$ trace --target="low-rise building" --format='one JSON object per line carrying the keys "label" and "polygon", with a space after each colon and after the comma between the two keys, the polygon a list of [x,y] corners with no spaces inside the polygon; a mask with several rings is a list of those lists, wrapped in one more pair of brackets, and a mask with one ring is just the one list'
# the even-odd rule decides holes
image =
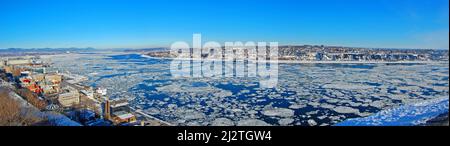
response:
{"label": "low-rise building", "polygon": [[79,91],[72,87],[68,86],[63,89],[63,93],[59,94],[58,96],[58,100],[60,104],[64,107],[69,107],[75,104],[79,104],[80,102],[80,96]]}
{"label": "low-rise building", "polygon": [[105,88],[99,88],[95,91],[102,96],[106,96],[107,94],[107,89]]}
{"label": "low-rise building", "polygon": [[122,99],[112,100],[106,99],[103,111],[104,111],[105,115],[106,118],[112,121],[116,124],[127,123],[132,123],[136,122],[136,116],[133,114],[132,114],[131,110],[128,105],[129,104],[127,100],[126,99]]}
{"label": "low-rise building", "polygon": [[4,68],[2,67],[6,66],[6,61],[4,60],[0,60],[0,68]]}
{"label": "low-rise building", "polygon": [[30,59],[14,59],[12,60],[8,60],[6,61],[6,65],[22,65],[31,64],[32,62],[32,60]]}
{"label": "low-rise building", "polygon": [[45,80],[52,83],[57,84],[61,83],[62,79],[62,75],[56,74],[48,74],[46,75],[45,76]]}
{"label": "low-rise building", "polygon": [[51,85],[45,84],[47,85],[42,85],[43,93],[47,95],[52,94],[59,93],[61,90],[59,84],[55,84]]}
{"label": "low-rise building", "polygon": [[82,90],[80,91],[82,94],[83,95],[90,99],[94,99],[94,92],[91,90]]}
{"label": "low-rise building", "polygon": [[43,74],[35,74],[31,75],[31,77],[34,81],[39,82],[40,82],[44,81],[45,77],[45,75]]}
{"label": "low-rise building", "polygon": [[113,117],[114,122],[117,123],[131,123],[136,122],[136,118],[135,115],[134,115],[129,112],[123,111],[117,111],[119,112],[114,112],[112,117]]}

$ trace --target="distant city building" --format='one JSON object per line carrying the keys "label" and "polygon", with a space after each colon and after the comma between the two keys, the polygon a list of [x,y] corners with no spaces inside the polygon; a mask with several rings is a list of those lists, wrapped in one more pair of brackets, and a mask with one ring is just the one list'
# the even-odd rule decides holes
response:
{"label": "distant city building", "polygon": [[[308,61],[369,61],[386,62],[409,61],[448,61],[449,57],[448,50],[417,49],[385,49],[363,48],[344,47],[328,46],[319,46],[306,45],[302,46],[278,46],[278,60]],[[210,54],[210,52],[203,52],[204,50],[200,53],[180,53],[167,51],[157,52],[150,52],[145,55],[156,57],[169,57],[192,58],[208,57],[217,58],[221,58],[221,55]],[[235,58],[242,58],[253,59],[257,57],[262,58],[266,56],[244,53],[237,53],[234,48],[230,51]],[[224,52],[227,52],[226,48],[222,48]]]}
{"label": "distant city building", "polygon": [[32,60],[30,59],[17,59],[13,60],[8,60],[6,61],[6,65],[19,65],[32,64]]}
{"label": "distant city building", "polygon": [[7,65],[6,62],[6,60],[0,60],[0,68],[2,68]]}
{"label": "distant city building", "polygon": [[107,94],[107,89],[105,88],[99,88],[96,90],[96,94],[97,93],[102,96],[106,96]]}
{"label": "distant city building", "polygon": [[83,93],[81,94],[87,97],[88,98],[93,100],[94,98],[94,92],[91,90],[87,90],[89,89],[85,90],[82,90],[79,92]]}

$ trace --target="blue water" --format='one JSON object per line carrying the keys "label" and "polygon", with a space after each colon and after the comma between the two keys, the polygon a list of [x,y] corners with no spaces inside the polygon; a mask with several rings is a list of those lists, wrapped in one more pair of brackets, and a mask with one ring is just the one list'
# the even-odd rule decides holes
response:
{"label": "blue water", "polygon": [[[289,97],[296,97],[297,91],[288,91],[278,92],[276,88],[266,89],[263,92],[270,93],[275,93],[282,96],[279,98],[271,98],[266,95],[263,96],[260,101],[252,101],[249,95],[258,95],[257,90],[259,86],[259,82],[255,81],[249,86],[244,84],[228,83],[219,82],[213,79],[205,81],[184,81],[184,79],[173,79],[168,68],[170,64],[171,59],[164,59],[146,58],[136,54],[130,54],[128,55],[119,55],[109,56],[111,60],[122,62],[125,64],[130,62],[136,65],[146,65],[150,67],[139,71],[139,73],[148,72],[157,72],[161,74],[154,79],[144,80],[142,83],[130,88],[130,92],[145,92],[145,100],[152,101],[163,101],[166,103],[161,105],[153,104],[152,107],[158,108],[164,111],[168,104],[175,104],[179,107],[185,106],[191,104],[199,104],[205,108],[202,112],[208,116],[213,113],[213,109],[207,105],[206,101],[202,101],[198,103],[190,102],[180,102],[178,99],[170,97],[169,95],[157,92],[156,88],[172,84],[172,81],[179,81],[189,83],[182,86],[201,87],[206,87],[210,86],[229,91],[236,96],[224,98],[224,102],[231,102],[235,100],[244,103],[248,103],[254,106],[258,105],[260,106],[271,105],[272,107],[287,108],[291,105],[292,99],[286,99]],[[295,121],[296,125],[308,125],[307,120],[313,119],[319,124],[331,124],[348,119],[360,117],[354,113],[346,114],[338,113],[333,110],[308,105],[299,109],[295,109]],[[307,67],[317,67],[324,68],[322,73],[334,73],[335,69],[360,69],[359,73],[364,74],[377,67],[379,64],[280,64],[279,67],[280,72],[296,72],[299,78],[309,79],[306,73],[297,71],[298,68]],[[427,87],[421,87],[423,91],[420,95],[404,90],[398,90],[395,86],[387,87],[388,94],[399,94],[394,91],[400,92],[400,94],[404,94],[412,98],[423,98],[422,95],[429,96],[435,96],[445,94],[441,92],[435,91],[431,88]],[[384,109],[368,106],[352,106],[347,103],[343,104],[337,102],[335,106],[345,106],[357,109],[361,112],[376,113]],[[327,93],[324,88],[318,86],[310,89],[312,94],[334,97],[334,95]],[[257,116],[264,121],[270,124],[277,125],[278,120],[271,117],[264,116],[258,111]],[[349,81],[349,83],[360,83],[375,87],[375,90],[384,85],[383,83],[370,81],[360,82],[362,81],[355,82]],[[126,76],[128,69],[115,69],[126,73],[102,76],[99,80],[116,76]],[[389,96],[379,96],[363,95],[374,101],[382,99],[389,99]],[[172,120],[178,117],[171,115],[154,115],[165,120]],[[436,83],[432,86],[448,86],[448,77],[444,77],[436,80],[447,80],[447,83]],[[353,97],[361,93],[340,90],[340,92]],[[329,116],[341,116],[337,121],[329,118],[317,118],[323,115]],[[386,64],[392,66],[410,66],[418,64]],[[397,105],[401,105],[403,101],[391,99],[390,102]],[[303,117],[309,112],[318,112],[310,117]],[[399,83],[399,86],[411,86],[406,83]],[[167,68],[155,67],[152,65],[165,66]],[[248,90],[250,92],[239,94],[244,90]],[[350,101],[359,102],[354,97]],[[433,69],[433,71],[443,70],[441,68]],[[328,101],[320,100],[319,103],[325,103]],[[307,95],[304,99],[312,98]],[[280,81],[285,79],[282,75]],[[399,78],[400,82],[405,79]],[[225,109],[220,109],[221,113]],[[448,65],[446,69],[448,73]],[[448,89],[446,93],[448,96]]]}

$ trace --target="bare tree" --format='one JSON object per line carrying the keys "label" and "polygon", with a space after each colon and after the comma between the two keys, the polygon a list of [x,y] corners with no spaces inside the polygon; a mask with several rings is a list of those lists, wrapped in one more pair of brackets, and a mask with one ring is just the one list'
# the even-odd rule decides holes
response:
{"label": "bare tree", "polygon": [[16,122],[20,115],[21,110],[19,105],[17,102],[10,98],[7,91],[1,90],[0,93],[0,125],[5,126],[7,126],[17,124]]}
{"label": "bare tree", "polygon": [[15,100],[9,97],[9,93],[12,92],[6,89],[2,88],[0,88],[0,126],[26,126],[31,125],[40,121],[42,121],[42,118],[37,116],[32,113],[30,109],[22,108],[19,103]]}
{"label": "bare tree", "polygon": [[37,108],[41,110],[45,109],[46,105],[47,106],[46,102],[39,99],[38,96],[29,90],[27,89],[19,89],[18,88],[17,93],[20,95],[31,104]]}

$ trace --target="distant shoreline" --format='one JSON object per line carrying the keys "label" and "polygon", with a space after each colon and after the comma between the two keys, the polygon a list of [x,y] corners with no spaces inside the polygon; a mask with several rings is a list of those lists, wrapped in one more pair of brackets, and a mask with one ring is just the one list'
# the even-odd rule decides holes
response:
{"label": "distant shoreline", "polygon": [[279,60],[278,63],[290,64],[294,63],[293,64],[299,63],[297,64],[447,64],[450,62],[444,61],[397,61],[393,62],[385,61],[291,61]]}
{"label": "distant shoreline", "polygon": [[[291,64],[449,64],[449,62],[447,61],[309,61],[291,60],[279,60],[275,61],[267,61],[268,63],[272,63]],[[161,57],[157,57],[149,56],[145,54],[140,54],[144,57],[148,58],[165,59],[180,60],[184,60],[201,61],[199,60],[208,61],[220,61],[220,59],[209,59],[189,58],[179,58]]]}

